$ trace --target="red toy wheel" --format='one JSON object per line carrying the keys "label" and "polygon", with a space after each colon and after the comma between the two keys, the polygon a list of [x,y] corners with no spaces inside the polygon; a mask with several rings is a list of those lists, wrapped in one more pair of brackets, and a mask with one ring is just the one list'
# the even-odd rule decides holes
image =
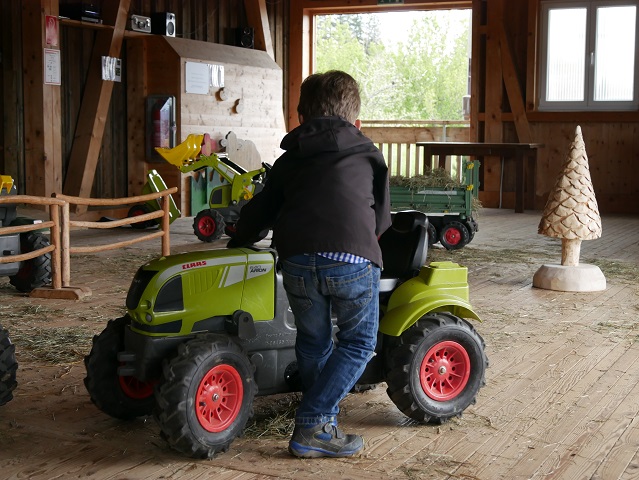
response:
{"label": "red toy wheel", "polygon": [[225,224],[223,217],[219,212],[213,209],[208,209],[200,212],[195,217],[193,225],[195,235],[202,241],[209,242],[220,238],[223,232],[224,232]]}
{"label": "red toy wheel", "polygon": [[470,359],[465,349],[458,343],[451,341],[444,341],[433,346],[424,357],[420,369],[420,383],[427,396],[437,401],[447,401],[454,398],[462,392],[468,382],[470,371]]}
{"label": "red toy wheel", "polygon": [[440,423],[453,417],[460,416],[467,407],[475,402],[478,391],[485,383],[485,371],[488,366],[488,360],[485,353],[485,343],[470,323],[448,312],[432,312],[425,315],[411,327],[402,333],[398,339],[389,341],[385,348],[385,359],[387,366],[386,382],[388,396],[404,414],[420,422]]}
{"label": "red toy wheel", "polygon": [[129,377],[119,376],[119,383],[124,394],[133,399],[140,400],[147,399],[153,395],[154,385],[158,382],[143,382],[133,377],[127,376]]}
{"label": "red toy wheel", "polygon": [[210,432],[221,432],[234,422],[242,405],[243,393],[242,380],[237,370],[229,365],[220,365],[213,367],[204,377],[197,388],[196,399],[197,418],[204,429]]}
{"label": "red toy wheel", "polygon": [[467,228],[460,221],[451,221],[443,226],[440,232],[440,242],[447,250],[454,250],[463,248],[469,241],[469,233]]}
{"label": "red toy wheel", "polygon": [[227,450],[234,439],[241,434],[253,411],[253,401],[257,388],[253,375],[254,367],[242,347],[228,335],[202,334],[178,347],[177,355],[164,364],[162,377],[154,395],[157,402],[155,414],[163,436],[174,449],[196,458],[210,458],[216,454]]}

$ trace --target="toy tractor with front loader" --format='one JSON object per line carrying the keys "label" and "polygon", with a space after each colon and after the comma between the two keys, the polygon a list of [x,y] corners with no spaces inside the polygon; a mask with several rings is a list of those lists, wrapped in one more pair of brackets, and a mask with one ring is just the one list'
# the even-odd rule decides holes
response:
{"label": "toy tractor with front loader", "polygon": [[[138,269],[126,298],[127,315],[108,322],[106,328],[94,338],[91,352],[85,357],[86,375],[84,383],[94,404],[107,415],[124,420],[154,414],[164,438],[175,449],[195,458],[208,458],[227,450],[251,417],[254,396],[300,391],[295,352],[296,326],[286,296],[276,250],[254,246],[178,254],[152,260]],[[426,265],[428,219],[423,212],[406,211],[393,214],[393,225],[380,237],[384,266],[380,288],[381,316],[376,354],[357,383],[360,387],[386,382],[389,398],[406,416],[423,423],[439,423],[461,414],[473,402],[484,383],[488,364],[484,342],[471,321],[480,319],[470,305],[466,268],[451,262],[436,262]]]}
{"label": "toy tractor with front loader", "polygon": [[200,241],[211,242],[220,238],[223,233],[232,233],[235,224],[239,218],[241,207],[263,188],[266,173],[270,166],[264,163],[260,169],[248,171],[230,160],[226,154],[213,152],[207,146],[211,141],[208,135],[189,134],[184,142],[172,148],[164,148],[156,147],[156,151],[169,163],[175,166],[183,173],[193,172],[208,168],[213,169],[219,176],[221,180],[220,184],[211,191],[208,207],[196,213],[193,225],[194,233]]}

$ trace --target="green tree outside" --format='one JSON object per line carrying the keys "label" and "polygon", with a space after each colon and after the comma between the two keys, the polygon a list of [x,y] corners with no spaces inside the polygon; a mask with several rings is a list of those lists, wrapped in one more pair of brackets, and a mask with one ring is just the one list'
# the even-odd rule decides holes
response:
{"label": "green tree outside", "polygon": [[334,69],[344,70],[357,79],[361,86],[363,103],[361,118],[372,120],[462,120],[462,97],[467,93],[468,67],[468,39],[470,28],[469,17],[459,22],[459,16],[453,18],[448,11],[432,11],[415,19],[409,27],[409,41],[399,41],[395,47],[383,44],[378,14],[336,15],[318,16],[316,24],[316,45],[315,70],[319,72]]}

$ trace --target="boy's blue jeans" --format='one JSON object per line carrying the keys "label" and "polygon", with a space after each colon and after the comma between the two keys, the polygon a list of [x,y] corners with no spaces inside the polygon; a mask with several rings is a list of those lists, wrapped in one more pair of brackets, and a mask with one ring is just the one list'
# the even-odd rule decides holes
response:
{"label": "boy's blue jeans", "polygon": [[[338,404],[352,388],[363,372],[375,349],[379,320],[379,290],[380,268],[369,262],[354,264],[335,261],[316,254],[291,256],[282,262],[283,280],[297,328],[296,351],[298,366],[304,389],[303,397],[296,414],[296,425],[306,427],[329,422],[336,424],[336,416],[339,411]],[[331,310],[337,318],[337,343],[334,349]]]}

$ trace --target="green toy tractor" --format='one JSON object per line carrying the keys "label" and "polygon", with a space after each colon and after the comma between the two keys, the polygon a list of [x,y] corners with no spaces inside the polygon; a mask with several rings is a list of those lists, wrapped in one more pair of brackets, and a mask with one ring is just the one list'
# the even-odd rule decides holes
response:
{"label": "green toy tractor", "polygon": [[17,387],[16,374],[18,366],[15,355],[15,345],[11,343],[8,331],[0,326],[0,406],[4,405],[13,398],[13,390]]}
{"label": "green toy tractor", "polygon": [[[51,259],[50,252],[25,261],[6,263],[0,263],[0,276],[9,276],[10,283],[20,291],[27,293],[34,289],[51,283]],[[8,234],[0,234],[0,256],[12,256],[35,251],[50,246],[49,239],[41,233],[36,231]],[[0,207],[0,227],[5,227],[36,223],[37,221],[17,216],[17,204],[2,203]],[[0,196],[16,195],[16,188],[12,178],[6,175],[0,175]]]}
{"label": "green toy tractor", "polygon": [[219,178],[219,182],[212,190],[208,199],[208,208],[201,209],[195,216],[193,225],[194,233],[199,240],[206,242],[211,242],[221,237],[223,233],[232,234],[235,224],[239,218],[241,208],[256,194],[262,190],[267,172],[270,168],[269,164],[263,162],[261,168],[249,171],[232,161],[226,154],[213,152],[209,135],[189,134],[182,143],[172,148],[164,148],[156,147],[156,151],[169,163],[175,166],[183,173],[188,173],[202,170],[215,172]]}
{"label": "green toy tractor", "polygon": [[[252,413],[254,396],[299,391],[301,386],[295,356],[295,326],[283,285],[275,250],[255,247],[222,249],[161,257],[139,267],[126,298],[127,315],[109,322],[103,332],[94,337],[91,352],[84,358],[87,373],[84,383],[94,404],[107,415],[124,420],[154,414],[163,436],[173,448],[192,457],[207,458],[227,450],[234,439],[241,434]],[[469,320],[480,320],[470,305],[466,268],[451,262],[434,262],[426,267],[428,217],[420,211],[395,212],[392,226],[380,239],[384,262],[380,291],[381,316],[376,354],[357,383],[361,387],[386,381],[388,396],[403,413],[418,422],[439,423],[461,414],[473,402],[484,383],[488,364],[484,342]]]}

